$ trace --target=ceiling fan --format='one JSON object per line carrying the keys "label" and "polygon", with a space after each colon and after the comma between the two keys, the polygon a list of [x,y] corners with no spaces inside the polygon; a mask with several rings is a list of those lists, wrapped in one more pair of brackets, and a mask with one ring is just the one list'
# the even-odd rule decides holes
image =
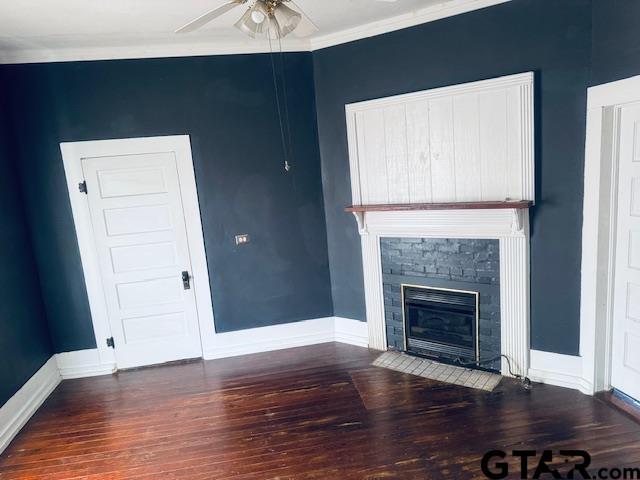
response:
{"label": "ceiling fan", "polygon": [[[319,31],[318,27],[310,20],[293,0],[253,0],[248,9],[234,25],[234,26],[254,39],[259,34],[265,33],[272,39],[282,38],[294,31],[296,36],[305,37]],[[238,6],[251,2],[248,0],[233,0],[228,3],[209,11],[178,29],[174,33],[188,33],[196,30]],[[286,5],[286,3],[292,5],[295,9]]]}

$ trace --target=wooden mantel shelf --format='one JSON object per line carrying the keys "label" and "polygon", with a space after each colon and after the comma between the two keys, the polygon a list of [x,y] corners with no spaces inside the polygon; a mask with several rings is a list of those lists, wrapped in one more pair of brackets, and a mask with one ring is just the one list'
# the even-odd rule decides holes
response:
{"label": "wooden mantel shelf", "polygon": [[525,228],[528,216],[526,211],[535,203],[527,200],[506,200],[501,201],[462,202],[442,203],[387,204],[380,204],[358,205],[345,208],[345,211],[353,214],[358,224],[358,229],[361,235],[368,235],[368,229],[369,220],[374,217],[367,217],[367,213],[376,212],[426,211],[485,210],[505,210],[510,212],[512,218],[511,229],[514,234],[522,234]]}
{"label": "wooden mantel shelf", "polygon": [[345,211],[351,213],[357,213],[389,211],[404,211],[427,210],[459,210],[488,209],[527,209],[534,205],[532,201],[521,200],[519,201],[494,201],[472,202],[437,203],[403,204],[376,204],[345,207]]}

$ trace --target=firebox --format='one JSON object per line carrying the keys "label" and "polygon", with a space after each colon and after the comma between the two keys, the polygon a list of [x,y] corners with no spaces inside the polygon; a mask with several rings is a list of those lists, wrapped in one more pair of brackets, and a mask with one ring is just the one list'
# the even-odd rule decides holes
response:
{"label": "firebox", "polygon": [[448,362],[479,365],[479,292],[446,289],[402,284],[402,295],[405,345],[406,352]]}

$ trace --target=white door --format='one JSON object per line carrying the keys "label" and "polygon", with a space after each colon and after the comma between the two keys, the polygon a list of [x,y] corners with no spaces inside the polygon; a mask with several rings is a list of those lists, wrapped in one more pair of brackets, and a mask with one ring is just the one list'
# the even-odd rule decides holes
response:
{"label": "white door", "polygon": [[618,197],[617,231],[615,273],[613,342],[612,349],[612,386],[632,397],[640,400],[640,105],[634,105],[621,109],[619,156]]}
{"label": "white door", "polygon": [[175,152],[136,154],[125,154],[120,155],[82,158],[81,163],[86,186],[91,222],[111,331],[115,344],[115,352],[118,368],[126,368],[198,357],[202,356],[197,308],[191,276],[192,268]]}

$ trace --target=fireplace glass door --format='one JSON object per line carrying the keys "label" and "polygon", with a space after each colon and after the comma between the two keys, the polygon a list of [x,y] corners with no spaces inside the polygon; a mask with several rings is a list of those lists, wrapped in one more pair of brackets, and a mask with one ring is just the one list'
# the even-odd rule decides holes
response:
{"label": "fireplace glass door", "polygon": [[479,296],[477,292],[472,292],[415,286],[402,285],[406,350],[411,353],[462,364],[477,364],[479,359],[478,338],[478,306]]}

